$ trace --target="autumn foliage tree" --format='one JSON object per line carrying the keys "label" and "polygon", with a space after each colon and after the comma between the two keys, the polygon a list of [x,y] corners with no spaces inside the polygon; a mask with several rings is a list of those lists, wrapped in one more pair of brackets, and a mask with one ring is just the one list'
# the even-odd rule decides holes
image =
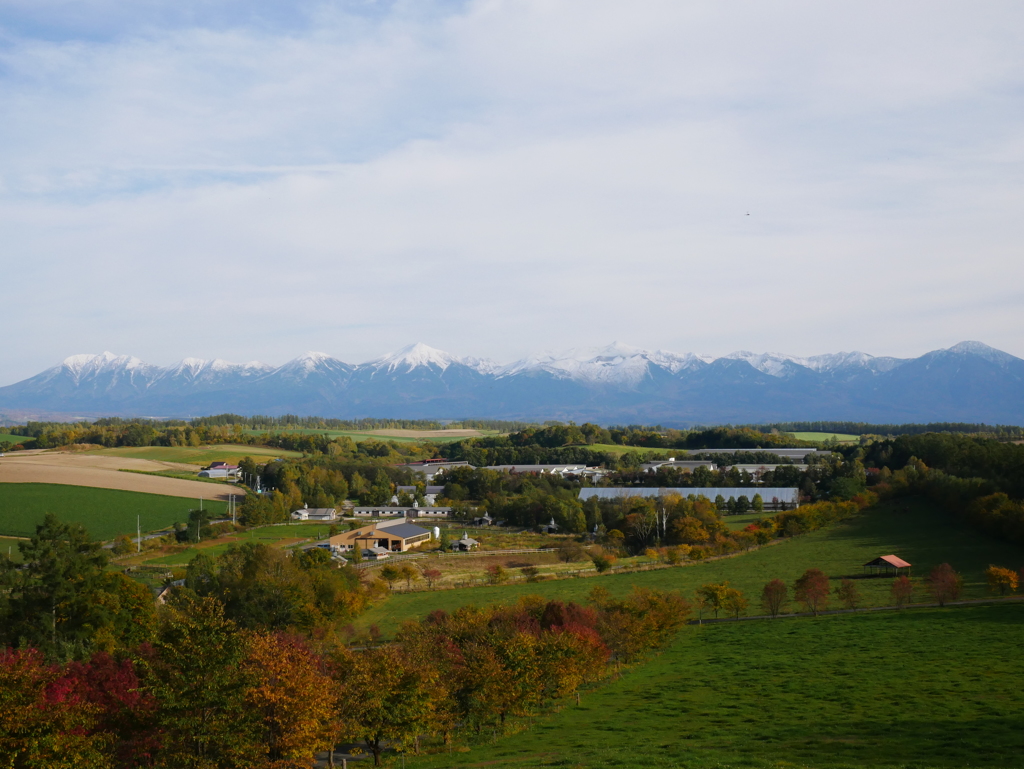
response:
{"label": "autumn foliage tree", "polygon": [[851,610],[855,610],[858,606],[861,600],[861,596],[855,581],[848,578],[843,578],[839,586],[835,588],[835,594],[844,608]]}
{"label": "autumn foliage tree", "polygon": [[933,568],[927,579],[928,590],[933,598],[940,606],[944,606],[947,601],[953,601],[959,598],[962,590],[963,579],[947,562]]}
{"label": "autumn foliage tree", "polygon": [[773,618],[778,617],[787,602],[788,593],[788,589],[784,581],[777,578],[766,583],[762,590],[761,599],[761,607]]}
{"label": "autumn foliage tree", "polygon": [[254,633],[248,639],[248,649],[242,668],[251,680],[245,698],[246,704],[260,719],[261,741],[267,758],[272,761],[292,760],[306,767],[313,762],[314,754],[333,745],[336,701],[336,691],[324,660],[313,652],[301,636],[279,633]]}
{"label": "autumn foliage tree", "polygon": [[904,574],[894,579],[890,591],[892,598],[897,606],[902,609],[911,600],[914,589],[913,583],[909,577]]}
{"label": "autumn foliage tree", "polygon": [[820,611],[826,608],[830,591],[829,580],[828,576],[818,569],[807,569],[797,580],[794,587],[794,593],[796,600],[805,606],[807,610],[812,611],[816,617]]}
{"label": "autumn foliage tree", "polygon": [[994,593],[1001,595],[1014,592],[1018,588],[1019,580],[1017,572],[1007,568],[995,566],[991,566],[986,570],[985,574],[990,590]]}

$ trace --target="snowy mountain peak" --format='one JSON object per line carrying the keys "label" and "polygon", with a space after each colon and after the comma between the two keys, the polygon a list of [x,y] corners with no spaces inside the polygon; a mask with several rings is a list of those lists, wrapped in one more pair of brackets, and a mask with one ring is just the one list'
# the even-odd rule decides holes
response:
{"label": "snowy mountain peak", "polygon": [[972,354],[994,363],[1001,365],[1017,360],[1014,356],[991,347],[983,343],[975,341],[963,341],[945,350],[945,352],[964,354]]}
{"label": "snowy mountain peak", "polygon": [[377,370],[385,370],[389,372],[400,371],[410,371],[419,367],[438,368],[442,371],[446,370],[450,365],[463,362],[462,360],[448,353],[419,342],[403,348],[396,352],[378,359],[366,363]]}

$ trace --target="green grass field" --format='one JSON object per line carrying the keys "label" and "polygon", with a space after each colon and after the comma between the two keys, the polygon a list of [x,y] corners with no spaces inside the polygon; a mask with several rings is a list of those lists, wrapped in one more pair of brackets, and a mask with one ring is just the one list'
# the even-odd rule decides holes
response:
{"label": "green grass field", "polygon": [[[356,442],[372,439],[405,443],[419,442],[448,443],[464,440],[467,436],[430,436],[420,437],[403,435],[397,436],[382,435],[373,431],[338,430],[307,428],[297,428],[281,429],[270,430],[250,429],[244,431],[248,434],[260,435],[270,433],[287,433],[321,435],[325,434],[333,438],[344,436],[350,438]],[[479,431],[484,434],[489,435],[499,433],[490,431]]]}
{"label": "green grass field", "polygon": [[185,565],[201,552],[211,555],[218,555],[237,542],[254,542],[273,546],[285,540],[304,539],[319,539],[328,537],[330,525],[321,523],[297,523],[284,526],[270,526],[249,530],[241,534],[235,540],[217,543],[207,547],[190,549],[168,555],[142,560],[145,565]]}
{"label": "green grass field", "polygon": [[[583,600],[594,586],[602,585],[614,594],[626,594],[635,584],[665,590],[678,590],[688,597],[702,584],[727,580],[751,599],[751,613],[757,613],[758,597],[765,582],[779,577],[791,585],[807,568],[820,568],[836,581],[843,576],[860,576],[862,564],[880,555],[894,553],[914,564],[914,577],[926,576],[931,567],[947,561],[964,576],[964,598],[983,597],[989,595],[983,572],[991,563],[1019,569],[1024,563],[1024,549],[986,537],[924,500],[902,500],[881,505],[848,522],[729,558],[670,569],[529,584],[391,595],[359,618],[362,628],[376,623],[385,635],[391,635],[405,619],[421,617],[435,609],[450,610],[469,603],[483,604],[514,600],[525,593],[569,600]],[[890,605],[890,579],[857,579],[858,586],[868,605]],[[925,599],[923,588],[919,588],[919,598]]]}
{"label": "green grass field", "polygon": [[739,530],[767,516],[771,516],[771,513],[746,513],[744,514],[725,515],[723,518],[729,529],[734,531]]}
{"label": "green grass field", "polygon": [[860,439],[858,435],[821,432],[797,432],[792,434],[796,438],[801,440],[821,442],[834,438],[840,442],[858,443]]}
{"label": "green grass field", "polygon": [[215,461],[237,462],[246,456],[250,456],[258,462],[265,462],[267,457],[301,457],[302,453],[275,448],[224,444],[198,447],[167,447],[159,446],[137,447],[124,447],[95,450],[87,453],[93,454],[199,465],[207,465]]}
{"label": "green grass field", "polygon": [[962,767],[1009,768],[1024,764],[1024,654],[1024,605],[1010,604],[738,623],[685,628],[666,652],[583,695],[579,708],[569,702],[560,712],[541,718],[533,729],[472,747],[469,753],[408,759],[410,769],[449,767],[579,767],[605,769],[625,767],[791,769],[810,767],[817,769],[958,769]]}
{"label": "green grass field", "polygon": [[[122,534],[134,535],[136,528],[136,516],[140,515],[143,532],[163,529],[178,521],[185,521],[190,508],[199,506],[198,500],[134,492],[65,485],[29,483],[4,483],[0,489],[0,533],[18,536],[31,536],[47,511],[56,514],[61,520],[80,523],[97,539],[108,540]],[[204,500],[204,508],[212,510],[217,515],[223,515],[226,509],[224,502]]]}
{"label": "green grass field", "polygon": [[35,442],[35,438],[8,434],[6,433],[0,433],[0,450],[4,449],[7,446],[17,444],[21,444],[25,446],[25,448],[31,448]]}
{"label": "green grass field", "polygon": [[5,537],[0,537],[0,559],[9,558],[16,562],[20,562],[21,558],[18,546],[19,542],[24,541],[15,538]]}

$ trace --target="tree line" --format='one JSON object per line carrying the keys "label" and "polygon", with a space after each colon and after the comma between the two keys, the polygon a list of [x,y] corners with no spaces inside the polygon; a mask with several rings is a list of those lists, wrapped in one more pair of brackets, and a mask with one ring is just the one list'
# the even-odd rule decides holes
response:
{"label": "tree line", "polygon": [[639,590],[621,599],[595,589],[586,605],[527,597],[510,606],[468,607],[404,624],[394,642],[382,645],[360,636],[356,648],[346,643],[345,624],[363,608],[369,590],[354,571],[338,566],[321,550],[294,555],[247,543],[215,557],[200,555],[189,566],[184,585],[170,588],[159,607],[148,590],[119,573],[106,571],[106,556],[80,527],[62,524],[50,515],[22,548],[25,568],[4,567],[0,653],[0,765],[13,767],[80,766],[173,768],[302,767],[339,742],[362,741],[378,765],[385,747],[415,751],[425,738],[435,749],[487,729],[504,730],[512,721],[528,718],[606,675],[611,665],[630,664],[669,640],[686,621],[690,606],[676,594]]}

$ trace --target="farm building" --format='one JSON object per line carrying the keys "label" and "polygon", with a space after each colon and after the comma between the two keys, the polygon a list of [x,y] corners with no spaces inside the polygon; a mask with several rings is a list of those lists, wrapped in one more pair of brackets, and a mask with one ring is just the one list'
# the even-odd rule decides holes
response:
{"label": "farm building", "polygon": [[723,469],[730,470],[734,469],[740,472],[746,472],[752,476],[755,480],[759,480],[766,472],[774,472],[778,467],[789,468],[794,468],[801,472],[806,471],[809,465],[804,464],[764,464],[760,465],[754,464],[736,464]]}
{"label": "farm building", "polygon": [[689,455],[741,454],[747,452],[754,452],[769,453],[779,457],[799,461],[805,461],[810,456],[828,456],[833,453],[827,450],[800,448],[769,448],[731,449],[697,449],[689,450]]}
{"label": "farm building", "polygon": [[196,477],[205,478],[237,478],[240,472],[240,468],[236,465],[231,465],[224,462],[213,462],[208,469],[201,470]]}
{"label": "farm building", "polygon": [[[423,496],[427,506],[435,506],[437,496],[442,495],[444,490],[444,486],[432,485],[425,485]],[[405,493],[414,496],[417,491],[417,486],[397,486],[396,490],[396,494],[392,499],[392,504],[397,506],[398,502],[397,494]]]}
{"label": "farm building", "polygon": [[330,538],[329,542],[332,552],[347,552],[359,547],[365,551],[377,547],[382,548],[388,552],[403,552],[423,542],[430,540],[432,535],[430,531],[403,519],[367,525],[351,531],[341,533]]}
{"label": "farm building", "polygon": [[441,459],[430,459],[422,461],[398,465],[398,467],[406,468],[422,475],[429,481],[436,475],[446,469],[453,467],[468,467],[476,469],[466,461],[452,461]]}
{"label": "farm building", "polygon": [[705,460],[678,460],[673,457],[668,458],[670,459],[647,462],[640,466],[641,470],[651,473],[656,472],[659,468],[672,469],[676,469],[684,471],[691,472],[699,467],[704,467],[712,471],[716,469],[716,465],[713,462]]}
{"label": "farm building", "polygon": [[910,563],[893,554],[880,556],[863,565],[863,568],[870,573],[899,575],[903,569],[909,574],[911,567]]}
{"label": "farm building", "polygon": [[465,552],[475,549],[479,546],[479,542],[473,538],[469,538],[467,533],[465,533],[461,539],[451,542],[449,546],[451,550]]}
{"label": "farm building", "polygon": [[291,513],[292,520],[325,521],[333,521],[337,519],[337,512],[335,508],[308,508],[304,507]]}
{"label": "farm building", "polygon": [[785,509],[793,509],[799,505],[799,490],[795,488],[757,487],[670,488],[648,487],[616,487],[614,488],[585,488],[580,490],[579,497],[582,502],[595,497],[601,500],[634,497],[663,497],[675,494],[685,497],[692,496],[702,496],[713,501],[720,495],[727,501],[745,495],[751,501],[756,493],[763,499],[764,509],[773,511]]}
{"label": "farm building", "polygon": [[366,518],[394,518],[398,517],[407,518],[445,518],[451,515],[451,507],[422,507],[414,506],[410,507],[389,505],[382,506],[355,507],[352,511],[353,517]]}

